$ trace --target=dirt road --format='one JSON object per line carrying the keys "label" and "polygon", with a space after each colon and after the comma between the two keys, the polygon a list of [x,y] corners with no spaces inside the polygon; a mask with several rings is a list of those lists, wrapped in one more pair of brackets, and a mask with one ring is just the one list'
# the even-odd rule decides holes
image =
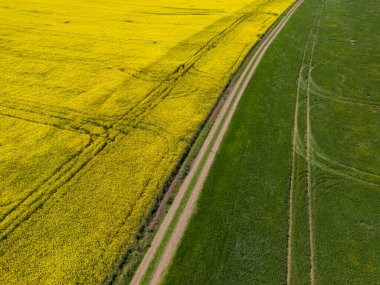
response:
{"label": "dirt road", "polygon": [[[187,191],[191,191],[191,194],[179,219],[169,240],[163,253],[160,257],[152,278],[150,284],[159,284],[160,280],[172,257],[179,243],[193,212],[204,182],[211,167],[217,152],[239,102],[245,90],[265,53],[273,41],[286,24],[294,12],[304,0],[298,0],[287,12],[281,19],[274,29],[259,43],[259,48],[253,53],[251,58],[244,71],[229,95],[212,128],[194,162],[172,205],[169,210],[153,240],[151,245],[133,278],[131,284],[135,285],[140,284],[165,236],[174,217]],[[193,189],[188,188],[192,186],[195,178],[195,185]],[[200,176],[196,175],[201,168]],[[207,156],[206,160],[203,159]]]}

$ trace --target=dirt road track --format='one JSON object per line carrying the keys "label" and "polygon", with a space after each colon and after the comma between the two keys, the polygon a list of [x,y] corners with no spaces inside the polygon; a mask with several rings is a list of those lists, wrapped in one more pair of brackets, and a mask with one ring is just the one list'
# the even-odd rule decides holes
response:
{"label": "dirt road track", "polygon": [[[272,42],[283,28],[297,8],[302,4],[303,0],[299,0],[291,7],[272,31],[259,43],[259,47],[253,55],[241,76],[228,97],[203,145],[195,160],[170,209],[159,228],[152,242],[150,247],[135,274],[131,282],[132,285],[136,285],[140,284],[156,253],[163,240],[166,233],[187,191],[192,190],[191,194],[182,212],[166,247],[160,258],[150,283],[154,285],[159,284],[160,280],[172,257],[179,243],[189,221],[194,209],[203,185],[224,136],[227,130],[233,115],[244,92],[259,64]],[[193,179],[196,179],[196,183],[193,189],[188,189],[192,184]],[[200,175],[196,178],[196,174],[199,169],[202,169]],[[206,162],[202,159],[207,156]]]}

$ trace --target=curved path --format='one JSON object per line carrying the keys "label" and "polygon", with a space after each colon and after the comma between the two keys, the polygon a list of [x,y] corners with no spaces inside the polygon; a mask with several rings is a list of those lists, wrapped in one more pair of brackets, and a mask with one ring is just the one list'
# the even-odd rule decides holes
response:
{"label": "curved path", "polygon": [[299,0],[287,11],[278,23],[275,28],[271,30],[259,44],[258,48],[252,55],[250,60],[226,101],[194,162],[173,203],[158,230],[149,248],[135,274],[131,282],[132,285],[139,285],[147,272],[159,248],[162,244],[172,222],[178,211],[187,191],[191,191],[190,195],[174,229],[162,254],[159,258],[150,283],[155,285],[160,283],[161,278],[169,264],[190,219],[202,188],[220,145],[229,125],[233,115],[244,92],[259,64],[272,42],[283,28],[297,8],[302,4],[303,0]]}

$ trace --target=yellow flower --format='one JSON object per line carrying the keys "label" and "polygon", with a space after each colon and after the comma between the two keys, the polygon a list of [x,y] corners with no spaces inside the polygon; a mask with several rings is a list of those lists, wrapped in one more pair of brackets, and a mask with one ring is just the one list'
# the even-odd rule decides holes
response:
{"label": "yellow flower", "polygon": [[293,1],[289,0],[221,0],[122,1],[106,0],[97,1],[79,0],[2,0],[0,11],[0,223],[0,284],[98,284],[111,275],[117,264],[134,243],[136,236],[160,191],[231,77],[254,44]]}

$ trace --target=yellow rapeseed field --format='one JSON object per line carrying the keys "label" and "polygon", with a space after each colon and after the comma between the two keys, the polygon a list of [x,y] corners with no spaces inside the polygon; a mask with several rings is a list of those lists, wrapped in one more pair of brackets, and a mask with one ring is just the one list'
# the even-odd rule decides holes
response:
{"label": "yellow rapeseed field", "polygon": [[123,256],[134,243],[137,234],[163,186],[227,83],[251,47],[294,0],[123,0],[1,0],[0,8],[0,284],[97,284],[107,281]]}

